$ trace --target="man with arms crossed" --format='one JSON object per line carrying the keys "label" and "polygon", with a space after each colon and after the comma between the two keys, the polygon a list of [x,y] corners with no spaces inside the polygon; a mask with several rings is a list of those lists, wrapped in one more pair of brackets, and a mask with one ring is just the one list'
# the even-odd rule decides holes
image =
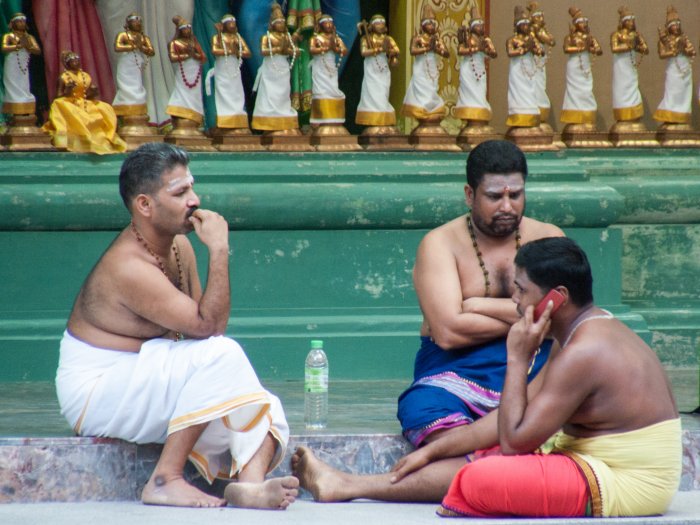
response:
{"label": "man with arms crossed", "polygon": [[[131,215],[131,223],[118,235],[88,276],[75,302],[61,345],[56,384],[61,410],[78,435],[116,437],[137,443],[164,442],[163,452],[141,495],[145,504],[208,507],[230,504],[242,507],[284,509],[296,499],[298,480],[292,476],[264,481],[265,474],[281,461],[290,433],[279,399],[262,388],[240,345],[224,336],[230,309],[228,225],[224,218],[212,211],[198,209],[200,201],[194,190],[187,152],[169,144],[153,143],[141,146],[124,160],[119,179],[120,194]],[[183,468],[188,457],[210,483],[217,477],[239,480],[226,486],[223,500],[206,494],[183,480]],[[208,280],[203,291],[198,276],[194,251],[185,234],[193,230],[209,251]]]}
{"label": "man with arms crossed", "polygon": [[[496,415],[486,415],[498,406],[504,378],[506,359],[505,337],[511,325],[520,318],[510,297],[513,292],[513,259],[519,246],[538,238],[564,235],[559,228],[523,216],[525,205],[526,158],[516,145],[506,141],[486,141],[477,146],[468,156],[465,196],[471,211],[429,232],[419,245],[414,270],[414,282],[424,320],[421,329],[421,348],[416,358],[414,383],[399,399],[399,417],[406,437],[419,449],[399,460],[393,472],[376,476],[351,476],[335,471],[315,458],[307,448],[300,446],[292,460],[301,482],[319,501],[330,501],[367,498],[395,501],[441,501],[455,472],[465,463],[464,455],[497,441]],[[531,364],[530,379],[541,369],[547,358],[550,343],[546,342]]]}
{"label": "man with arms crossed", "polygon": [[[665,513],[680,482],[682,453],[680,420],[670,386],[656,354],[630,329],[593,303],[591,270],[586,255],[571,239],[549,238],[527,244],[517,253],[513,300],[523,318],[510,329],[507,342],[508,361],[505,383],[498,414],[500,455],[489,455],[464,466],[455,478],[437,513],[446,516],[530,516],[534,517],[603,516],[639,516]],[[562,349],[550,361],[540,390],[529,401],[527,394],[527,370],[532,356],[550,330]],[[563,304],[555,311],[551,300],[538,321],[533,320],[533,309],[551,289],[562,295]],[[551,453],[545,454],[536,451],[556,432]]]}

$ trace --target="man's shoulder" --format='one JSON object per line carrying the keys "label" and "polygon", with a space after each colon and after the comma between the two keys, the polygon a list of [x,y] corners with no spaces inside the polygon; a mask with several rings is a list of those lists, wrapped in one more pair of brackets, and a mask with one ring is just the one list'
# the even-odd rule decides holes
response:
{"label": "man's shoulder", "polygon": [[525,242],[548,237],[560,237],[565,236],[564,232],[558,227],[550,223],[540,221],[527,217],[523,217],[520,226],[521,234]]}

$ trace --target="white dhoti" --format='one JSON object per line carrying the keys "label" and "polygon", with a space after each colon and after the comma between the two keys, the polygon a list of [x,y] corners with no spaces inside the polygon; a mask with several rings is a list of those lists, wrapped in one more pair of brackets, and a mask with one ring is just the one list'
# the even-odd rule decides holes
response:
{"label": "white dhoti", "polygon": [[638,73],[636,65],[637,53],[633,51],[622,53],[617,53],[613,55],[612,95],[612,102],[614,117],[617,121],[624,121],[637,120],[643,116],[643,110],[642,99],[638,83]]}
{"label": "white dhoti", "polygon": [[403,101],[402,114],[419,120],[423,120],[444,117],[446,113],[445,103],[438,93],[439,70],[436,56],[432,51],[424,54],[416,56],[413,66],[413,73]]}
{"label": "white dhoti", "polygon": [[143,73],[147,60],[143,53],[134,51],[120,53],[118,61],[116,81],[117,85],[117,92],[112,104],[116,114],[120,116],[143,115],[147,115],[147,108],[146,101],[147,95],[143,81]]}
{"label": "white dhoti", "polygon": [[546,64],[546,57],[535,57],[534,60],[536,66],[533,80],[535,85],[536,90],[537,104],[540,109],[541,119],[543,121],[547,120],[548,118],[551,107],[551,103],[546,90],[547,81]]}
{"label": "white dhoti", "polygon": [[25,115],[35,113],[35,99],[30,90],[29,65],[30,55],[26,49],[23,48],[7,54],[4,59],[3,78],[5,92],[2,113]]}
{"label": "white dhoti", "polygon": [[513,127],[531,127],[538,126],[540,122],[540,112],[534,79],[536,72],[536,65],[532,54],[528,53],[522,56],[512,57],[509,63],[508,92],[508,117],[506,124]]}
{"label": "white dhoti", "polygon": [[251,125],[254,129],[266,131],[278,131],[298,128],[298,118],[296,110],[292,108],[290,94],[291,90],[289,62],[286,56],[282,55],[264,56],[263,62],[258,71],[255,83],[254,91],[257,90],[257,95]]}
{"label": "white dhoti", "polygon": [[222,336],[201,340],[174,341],[160,338],[145,342],[138,353],[117,351],[93,347],[77,339],[66,331],[61,342],[59,364],[56,380],[57,394],[61,412],[79,435],[117,438],[138,443],[163,443],[168,435],[194,425],[209,423],[188,457],[210,483],[217,477],[230,479],[243,469],[257,451],[268,433],[274,437],[278,446],[270,471],[281,462],[289,437],[289,430],[279,399],[263,388],[241,347],[233,340]]}
{"label": "white dhoti", "polygon": [[369,126],[393,126],[396,122],[395,111],[389,100],[391,81],[391,74],[386,53],[379,53],[378,55],[364,58],[364,75],[361,90],[361,97],[357,109],[355,122],[360,125]]}
{"label": "white dhoti", "polygon": [[690,124],[692,108],[692,64],[688,57],[683,54],[667,59],[664,96],[653,116],[656,121],[679,124]]}
{"label": "white dhoti", "polygon": [[310,124],[342,124],[345,120],[345,96],[338,86],[338,70],[335,60],[335,53],[328,52],[313,56],[310,65],[312,72],[312,103],[310,119]]}
{"label": "white dhoti", "polygon": [[175,87],[170,96],[166,110],[169,115],[194,121],[201,125],[203,118],[204,111],[202,97],[202,74],[201,63],[197,60],[193,58],[189,58],[182,62],[174,63],[175,73]]}
{"label": "white dhoti", "polygon": [[215,63],[215,99],[217,115],[217,128],[248,128],[248,118],[245,106],[245,97],[242,82],[239,57],[234,56],[218,56]]}
{"label": "white dhoti", "polygon": [[487,83],[485,55],[482,51],[472,55],[460,57],[459,89],[458,100],[454,110],[454,115],[458,118],[464,120],[490,121],[492,116],[491,107],[487,99]]}
{"label": "white dhoti", "polygon": [[567,61],[566,80],[566,88],[562,110],[560,117],[561,122],[573,124],[595,124],[597,113],[597,103],[593,91],[593,82],[590,53],[584,52],[570,54]]}

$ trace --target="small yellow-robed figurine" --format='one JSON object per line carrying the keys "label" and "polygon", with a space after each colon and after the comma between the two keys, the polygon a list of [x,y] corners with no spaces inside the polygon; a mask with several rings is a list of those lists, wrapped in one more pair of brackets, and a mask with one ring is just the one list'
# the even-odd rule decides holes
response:
{"label": "small yellow-robed figurine", "polygon": [[35,38],[26,31],[26,16],[21,13],[16,13],[11,18],[9,24],[10,31],[2,36],[2,52],[5,56],[3,74],[3,82],[5,91],[2,112],[13,115],[31,115],[35,113],[35,98],[30,89],[29,63],[32,55],[41,55],[41,50]]}
{"label": "small yellow-robed figurine", "polygon": [[673,6],[668,6],[665,28],[659,28],[658,54],[660,58],[667,61],[666,69],[664,97],[652,117],[661,123],[674,124],[689,124],[691,119],[693,88],[692,60],[696,55],[696,50],[687,35],[683,33],[680,19],[676,10]]}
{"label": "small yellow-robed figurine", "polygon": [[140,116],[147,115],[146,99],[147,95],[143,81],[143,75],[150,58],[155,55],[155,51],[148,36],[143,33],[141,16],[136,13],[132,13],[127,16],[124,31],[119,33],[115,40],[114,48],[119,55],[116,80],[117,86],[117,92],[112,104],[117,116]]}
{"label": "small yellow-robed figurine", "polygon": [[228,129],[249,129],[248,118],[245,106],[245,99],[241,76],[241,68],[243,60],[251,57],[251,52],[247,44],[238,31],[236,19],[232,14],[226,14],[216,26],[217,31],[212,38],[212,53],[216,57],[215,68],[215,98],[217,114],[217,127]]}
{"label": "small yellow-robed figurine", "polygon": [[88,152],[103,154],[122,152],[126,150],[126,144],[117,133],[117,117],[111,105],[98,100],[98,87],[93,83],[90,75],[82,69],[80,57],[72,51],[63,51],[60,58],[66,70],[59,76],[57,95],[51,105],[49,119],[42,128],[51,135],[54,146],[76,152]]}

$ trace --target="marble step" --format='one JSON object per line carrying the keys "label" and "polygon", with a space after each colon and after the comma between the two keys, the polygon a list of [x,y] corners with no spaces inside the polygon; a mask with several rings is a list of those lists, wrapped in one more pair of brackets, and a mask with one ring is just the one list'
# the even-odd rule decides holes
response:
{"label": "marble step", "polygon": [[[108,501],[134,501],[139,499],[140,492],[156,462],[161,450],[161,445],[137,445],[114,439],[77,437],[46,437],[28,438],[9,437],[0,439],[0,503]],[[296,446],[302,444],[310,446],[321,459],[342,470],[359,474],[369,474],[385,472],[403,455],[412,448],[401,436],[394,434],[300,434],[292,436],[285,461],[274,471],[273,475],[289,474],[290,470],[288,459]],[[700,416],[683,415],[683,470],[680,491],[700,490]],[[189,464],[186,475],[195,484],[204,488],[206,483]],[[215,493],[223,489],[223,482],[213,487]]]}

